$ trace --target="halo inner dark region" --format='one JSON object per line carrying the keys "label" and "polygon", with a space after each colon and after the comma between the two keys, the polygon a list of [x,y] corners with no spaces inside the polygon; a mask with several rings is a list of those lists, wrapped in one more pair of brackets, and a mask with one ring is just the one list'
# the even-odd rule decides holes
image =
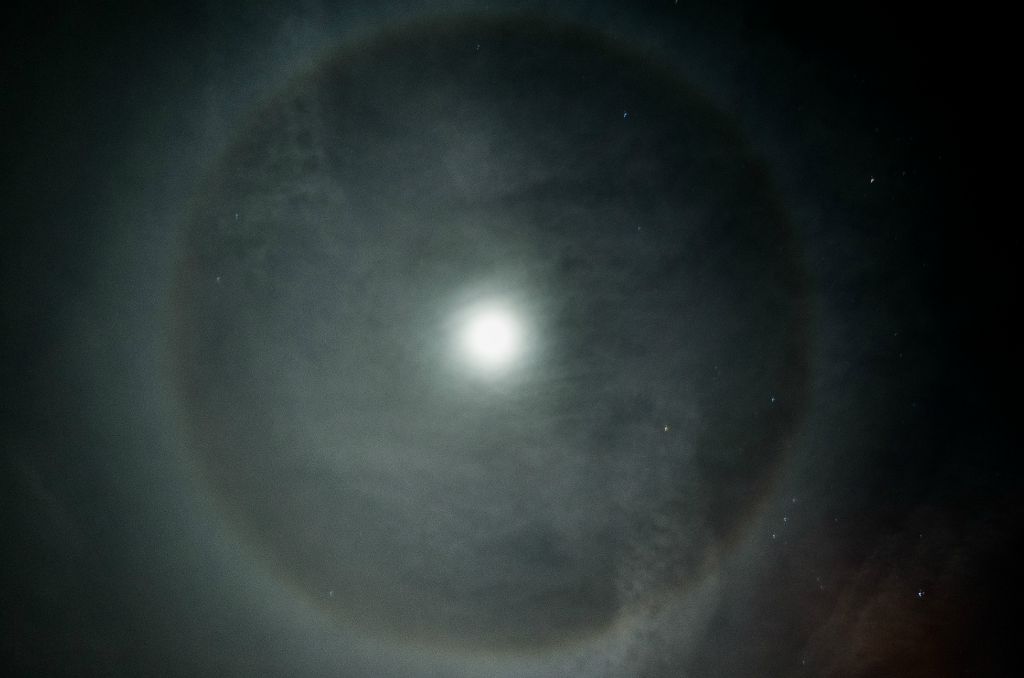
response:
{"label": "halo inner dark region", "polygon": [[[762,170],[731,125],[669,73],[592,35],[533,21],[442,24],[389,34],[319,66],[262,109],[225,155],[190,219],[177,292],[177,357],[197,461],[228,518],[275,567],[339,618],[371,633],[484,646],[537,646],[595,633],[616,617],[696,581],[757,508],[801,410],[806,378],[801,275],[791,234]],[[458,327],[465,309],[493,302],[513,310],[523,337],[516,364],[483,374],[459,359]]]}

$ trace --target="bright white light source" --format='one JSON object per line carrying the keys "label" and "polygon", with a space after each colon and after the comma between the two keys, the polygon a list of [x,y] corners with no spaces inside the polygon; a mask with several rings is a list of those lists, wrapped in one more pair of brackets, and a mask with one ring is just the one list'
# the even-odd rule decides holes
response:
{"label": "bright white light source", "polygon": [[500,308],[481,308],[468,316],[462,335],[462,346],[471,362],[482,368],[489,369],[497,369],[508,365],[516,358],[520,351],[521,341],[521,327],[516,317],[507,310]]}

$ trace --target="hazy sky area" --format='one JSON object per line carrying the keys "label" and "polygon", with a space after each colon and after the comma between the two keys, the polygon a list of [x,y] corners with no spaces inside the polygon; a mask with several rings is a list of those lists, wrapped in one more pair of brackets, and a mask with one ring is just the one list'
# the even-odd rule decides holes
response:
{"label": "hazy sky area", "polygon": [[1021,543],[1017,461],[1011,460],[1009,324],[1019,237],[1000,234],[979,206],[981,52],[966,53],[941,36],[975,37],[974,21],[885,8],[721,3],[294,3],[84,4],[42,16],[18,13],[0,77],[2,128],[2,490],[4,537],[0,662],[16,675],[76,675],[594,678],[1009,676],[1014,550]]}

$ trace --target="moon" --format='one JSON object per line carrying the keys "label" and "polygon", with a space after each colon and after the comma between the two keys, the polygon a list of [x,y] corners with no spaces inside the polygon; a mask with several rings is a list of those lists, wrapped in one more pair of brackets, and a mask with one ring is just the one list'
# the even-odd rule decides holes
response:
{"label": "moon", "polygon": [[468,315],[461,329],[459,347],[467,362],[481,371],[491,373],[510,367],[520,357],[522,350],[522,323],[515,312],[499,305],[489,305],[472,310]]}

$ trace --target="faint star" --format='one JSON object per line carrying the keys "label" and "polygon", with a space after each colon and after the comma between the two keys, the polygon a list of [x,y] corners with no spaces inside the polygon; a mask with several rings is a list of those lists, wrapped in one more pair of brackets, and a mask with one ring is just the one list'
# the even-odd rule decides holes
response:
{"label": "faint star", "polygon": [[919,590],[918,590],[916,595],[919,599],[924,597],[925,593],[923,590],[923,589]]}
{"label": "faint star", "polygon": [[870,177],[869,182],[871,184],[875,183],[875,179],[872,175],[872,177]]}
{"label": "faint star", "polygon": [[627,111],[624,111],[623,114],[623,119],[624,119],[628,118],[628,114],[629,115]]}

